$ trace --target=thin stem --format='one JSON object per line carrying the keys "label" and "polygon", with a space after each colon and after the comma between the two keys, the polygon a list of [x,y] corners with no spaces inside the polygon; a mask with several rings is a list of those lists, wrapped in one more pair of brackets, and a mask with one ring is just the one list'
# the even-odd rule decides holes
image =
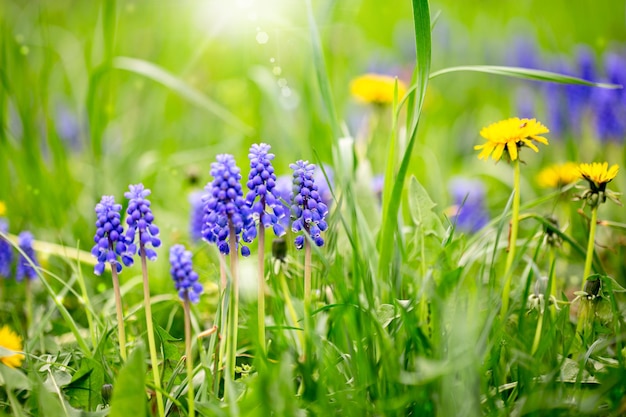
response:
{"label": "thin stem", "polygon": [[30,331],[30,328],[32,323],[33,311],[32,291],[31,280],[29,277],[26,277],[25,288],[26,298],[25,302],[26,316],[26,323],[27,335]]}
{"label": "thin stem", "polygon": [[591,217],[588,243],[585,262],[584,271],[582,279],[582,291],[585,287],[586,280],[590,274],[593,259],[595,242],[595,237],[597,225],[597,216],[598,206],[594,206],[591,210]]}
{"label": "thin stem", "polygon": [[545,311],[541,311],[539,315],[536,330],[532,347],[531,351],[531,355],[535,354],[539,345],[543,324]]}
{"label": "thin stem", "polygon": [[265,238],[265,228],[260,220],[258,227],[258,302],[258,327],[259,341],[261,352],[265,353],[266,348],[265,343],[265,277],[264,260]]}
{"label": "thin stem", "polygon": [[235,374],[237,343],[239,291],[238,284],[238,269],[237,246],[234,223],[229,218],[229,245],[230,259],[231,281],[231,298],[229,302],[229,334],[227,348],[227,371],[233,381]]}
{"label": "thin stem", "polygon": [[[297,315],[295,309],[291,300],[291,295],[287,283],[285,275],[281,267],[281,270],[279,274],[280,278],[281,287],[283,294],[283,300],[285,301],[293,327],[297,326],[298,320]],[[298,335],[301,345],[301,349],[304,349],[304,336],[302,331],[298,331]]]}
{"label": "thin stem", "polygon": [[311,308],[311,273],[312,255],[312,251],[309,236],[306,236],[304,243],[305,256],[304,265],[304,337],[305,343],[303,347],[304,357],[306,357],[308,353],[307,344],[308,346],[307,340],[310,336],[311,326],[310,320]]}
{"label": "thin stem", "polygon": [[510,293],[510,289],[512,277],[512,271],[511,271],[516,252],[516,246],[519,224],[520,202],[520,172],[519,159],[513,160],[514,170],[514,183],[513,188],[514,196],[512,209],[511,230],[509,244],[509,248],[506,260],[505,269],[505,283],[503,288],[502,301],[502,308],[501,312],[503,319],[508,311]]}
{"label": "thin stem", "polygon": [[118,275],[115,265],[111,263],[112,278],[114,291],[114,295],[116,304],[116,313],[118,325],[118,334],[120,349],[120,353],[121,357],[124,362],[127,360],[126,343],[125,329],[125,325],[123,317],[123,310],[121,294]]}
{"label": "thin stem", "polygon": [[187,389],[188,395],[188,417],[194,417],[195,413],[195,399],[193,381],[193,368],[192,345],[190,310],[190,303],[188,299],[185,299],[183,303],[184,313],[184,325],[185,337],[186,357],[187,373],[188,385]]}
{"label": "thin stem", "polygon": [[156,349],[152,319],[151,304],[146,257],[143,243],[140,243],[140,254],[143,280],[144,300],[145,311],[147,331],[151,363],[155,387],[158,410],[161,417],[165,416],[163,399],[161,391],[161,386]]}
{"label": "thin stem", "polygon": [[[92,312],[92,308],[90,304],[89,298],[86,287],[84,277],[80,269],[77,274],[77,279],[81,290],[82,302],[85,307],[85,313],[87,320],[91,338],[92,342],[92,346],[97,346],[97,340],[95,327],[93,321]],[[113,265],[111,269],[114,269]]]}

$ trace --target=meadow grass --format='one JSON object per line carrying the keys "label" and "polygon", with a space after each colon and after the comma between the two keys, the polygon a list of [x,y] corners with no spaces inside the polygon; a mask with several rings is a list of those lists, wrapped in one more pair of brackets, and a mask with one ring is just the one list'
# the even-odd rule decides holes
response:
{"label": "meadow grass", "polygon": [[[588,114],[580,137],[553,138],[535,154],[519,140],[513,141],[519,160],[506,149],[500,161],[477,160],[481,128],[510,114],[512,85],[567,84],[608,92],[618,87],[612,79],[587,80],[542,69],[495,65],[467,65],[437,56],[437,28],[454,14],[446,1],[440,6],[425,0],[402,1],[397,12],[411,29],[408,74],[388,79],[387,101],[362,104],[358,111],[348,94],[349,79],[364,71],[368,43],[393,44],[383,24],[396,18],[367,1],[353,10],[331,1],[282,4],[284,15],[209,2],[172,4],[101,2],[22,3],[7,0],[0,11],[0,201],[9,226],[0,236],[15,258],[8,277],[0,279],[0,327],[7,325],[19,335],[20,350],[0,339],[0,416],[116,416],[141,415],[271,416],[339,415],[343,416],[622,415],[625,406],[624,337],[624,220],[617,193],[626,186],[623,173],[598,179],[604,171],[576,171],[575,179],[547,190],[534,185],[538,170],[554,161],[625,163],[622,141],[597,142]],[[250,243],[251,258],[238,256],[245,244],[228,216],[228,255],[221,254],[211,238],[194,242],[189,232],[189,194],[202,189],[217,154],[233,154],[243,168],[250,143],[270,143],[277,173],[290,175],[289,164],[301,158],[317,164],[316,186],[325,190],[329,210],[321,246],[307,221],[300,250],[296,250],[297,229],[277,238],[267,228],[262,240]],[[114,288],[109,265],[102,277],[94,276],[95,259],[89,253],[96,228],[93,208],[103,194],[121,197],[128,185],[141,181],[152,190],[151,200],[164,248],[148,271],[141,243],[142,266],[124,267]],[[205,290],[198,305],[177,297],[163,250],[182,242],[193,251],[194,267]],[[451,210],[445,182],[457,175],[482,179],[489,189],[484,204],[489,216],[480,227],[467,229],[463,210],[476,220],[474,192],[466,192]],[[32,230],[37,260],[27,257],[17,238],[22,230]],[[34,268],[36,278],[18,283],[16,263]],[[71,108],[70,121],[55,116],[60,105]],[[383,173],[382,190],[371,189],[374,175]],[[208,29],[199,14],[218,15]],[[124,320],[125,346],[120,348],[119,319]],[[344,39],[349,28],[360,51]],[[6,359],[20,356],[21,366],[8,366]],[[463,94],[462,104],[441,98]],[[228,24],[253,21],[233,32]],[[182,20],[200,26],[185,32]],[[73,126],[73,136],[61,129],[64,122]],[[365,120],[364,128],[349,117]],[[118,289],[124,303],[115,303]]]}

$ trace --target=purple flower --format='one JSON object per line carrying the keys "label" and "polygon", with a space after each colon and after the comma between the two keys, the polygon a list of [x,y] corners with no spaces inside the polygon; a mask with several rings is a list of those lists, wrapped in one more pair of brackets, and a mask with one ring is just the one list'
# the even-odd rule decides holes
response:
{"label": "purple flower", "polygon": [[202,238],[202,231],[203,225],[205,196],[208,194],[197,190],[189,195],[189,200],[191,208],[190,215],[189,231],[191,240],[198,243]]}
{"label": "purple flower", "polygon": [[[328,228],[325,217],[328,212],[327,206],[323,201],[314,179],[315,165],[307,162],[300,160],[290,166],[293,171],[293,180],[292,203],[291,209],[294,220],[292,224],[292,232],[298,232],[303,231],[311,236],[317,246],[322,246],[324,241],[320,234]],[[297,249],[303,249],[305,236],[300,235],[295,238],[295,244]]]}
{"label": "purple flower", "polygon": [[[126,236],[127,252],[125,256],[129,257],[132,264],[132,258],[137,252],[137,244],[135,244],[135,238],[138,233],[138,239],[139,249],[144,251],[145,256],[150,260],[154,261],[157,257],[156,252],[151,248],[157,248],[162,244],[158,237],[159,233],[159,228],[153,224],[154,217],[150,208],[151,202],[145,198],[151,194],[150,189],[145,189],[142,183],[128,186],[130,191],[123,195],[130,200],[126,211],[128,228],[126,232]],[[125,264],[128,265],[125,258]],[[140,256],[144,254],[140,252]]]}
{"label": "purple flower", "polygon": [[[0,276],[5,278],[9,278],[11,274],[11,266],[13,259],[13,252],[12,245],[8,241],[1,237],[0,238]],[[8,235],[8,222],[4,219],[0,218],[0,230],[4,235]]]}
{"label": "purple flower", "polygon": [[484,227],[489,222],[489,216],[485,206],[485,190],[483,185],[480,181],[461,178],[451,180],[449,189],[453,197],[455,206],[455,211],[453,215],[455,224],[457,229],[466,232],[475,233]]}
{"label": "purple flower", "polygon": [[[590,101],[593,88],[588,86],[571,84],[573,85],[566,85],[565,88],[570,117],[569,118],[571,129],[577,136],[581,131],[581,123],[585,112],[589,106]],[[577,49],[577,67],[574,75],[580,78],[590,81],[595,81],[597,78],[595,67],[595,59],[592,51],[588,47],[582,46]]]}
{"label": "purple flower", "polygon": [[246,197],[246,201],[252,210],[252,214],[258,216],[260,223],[266,228],[271,226],[275,235],[279,237],[285,234],[285,230],[280,221],[285,214],[284,207],[275,191],[276,183],[276,176],[271,161],[275,155],[269,152],[271,146],[263,143],[252,145],[248,156],[250,160],[250,171],[248,179],[247,186],[250,190]]}
{"label": "purple flower", "polygon": [[292,189],[292,177],[288,175],[282,175],[277,177],[275,186],[274,190],[274,194],[277,198],[283,207],[285,215],[279,219],[280,222],[284,229],[288,229],[290,226],[290,221],[291,219],[289,214],[290,210],[290,206]]}
{"label": "purple flower", "polygon": [[318,188],[318,190],[321,200],[327,207],[331,206],[333,199],[332,191],[334,180],[334,173],[333,169],[329,166],[324,164],[324,170],[319,169],[315,169],[313,179]]}
{"label": "purple flower", "polygon": [[[566,133],[570,118],[568,113],[569,111],[566,94],[566,88],[564,85],[552,82],[549,82],[544,84],[545,102],[545,106],[547,110],[547,126],[549,126],[551,135],[562,138]],[[552,66],[551,71],[562,74],[571,74],[572,72],[563,60],[559,59]]]}
{"label": "purple flower", "polygon": [[256,231],[249,207],[244,199],[241,184],[241,174],[232,155],[226,154],[221,154],[216,157],[217,161],[211,164],[211,174],[215,180],[205,189],[209,193],[205,206],[204,226],[202,230],[203,237],[207,242],[216,243],[221,253],[226,254],[230,253],[229,242],[230,229],[233,228],[235,240],[243,256],[248,256],[251,252],[246,246],[240,245],[241,241],[249,243],[256,237]]}
{"label": "purple flower", "polygon": [[115,203],[113,196],[103,196],[95,208],[97,218],[96,223],[96,233],[94,237],[95,244],[91,251],[92,255],[97,258],[97,263],[93,270],[96,275],[100,275],[104,272],[106,261],[116,268],[116,272],[121,272],[122,266],[118,260],[118,256],[122,256],[124,264],[128,266],[133,263],[132,257],[126,256],[125,236],[124,236],[120,218],[121,205]]}
{"label": "purple flower", "polygon": [[34,279],[38,276],[35,269],[28,260],[30,259],[35,266],[39,266],[33,246],[33,235],[27,231],[21,232],[18,237],[18,246],[26,256],[26,257],[20,252],[16,270],[16,281],[21,282],[25,278]]}
{"label": "purple flower", "polygon": [[193,270],[192,259],[192,255],[190,251],[186,250],[184,246],[179,244],[171,247],[169,258],[171,267],[170,271],[180,298],[184,301],[188,300],[193,303],[199,302],[199,297],[203,291],[203,287],[198,281],[198,274]]}
{"label": "purple flower", "polygon": [[[609,90],[611,89],[596,89],[593,96],[594,110],[594,121],[597,135],[600,140],[604,142],[610,140],[623,141],[626,134],[626,96],[621,89]],[[608,54],[605,59],[606,70],[606,75],[610,83],[626,85],[626,60],[620,56],[613,54]]]}

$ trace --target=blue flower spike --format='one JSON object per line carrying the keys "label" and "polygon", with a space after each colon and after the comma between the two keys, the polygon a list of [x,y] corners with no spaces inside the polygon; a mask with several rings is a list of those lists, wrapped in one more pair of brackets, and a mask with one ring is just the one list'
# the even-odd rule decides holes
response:
{"label": "blue flower spike", "polygon": [[127,209],[127,221],[128,228],[126,232],[127,253],[126,256],[133,257],[137,252],[137,245],[135,242],[135,235],[139,234],[138,242],[140,248],[143,248],[146,258],[152,261],[156,260],[157,255],[153,248],[157,248],[161,245],[161,241],[158,237],[159,233],[159,228],[153,224],[154,218],[150,207],[151,203],[147,198],[151,193],[150,189],[146,189],[142,183],[128,186],[130,191],[124,194],[126,198],[130,200]]}
{"label": "blue flower spike", "polygon": [[229,239],[231,224],[234,230],[235,240],[238,248],[243,256],[247,256],[251,253],[249,249],[240,242],[249,243],[256,237],[256,231],[249,207],[243,197],[240,169],[237,167],[233,156],[228,154],[219,154],[216,158],[216,162],[212,163],[210,172],[214,179],[205,189],[208,193],[205,206],[204,226],[202,230],[203,239],[211,243],[215,243],[222,254],[230,254]]}
{"label": "blue flower spike", "polygon": [[27,258],[29,258],[35,266],[39,266],[33,246],[34,239],[32,233],[26,231],[19,233],[18,240],[18,246],[24,253],[26,257],[20,253],[19,259],[17,264],[15,280],[21,282],[24,278],[33,279],[37,277],[36,271]]}
{"label": "blue flower spike", "polygon": [[[300,160],[290,166],[293,171],[292,205],[291,209],[294,220],[292,224],[292,231],[296,233],[302,231],[308,234],[317,246],[324,246],[324,240],[321,236],[321,232],[325,231],[328,227],[325,218],[328,212],[327,205],[323,202],[314,180],[315,170],[315,165],[311,164],[307,161]],[[304,235],[298,235],[295,240],[296,249],[302,249],[304,245],[305,239]]]}
{"label": "blue flower spike", "polygon": [[117,273],[121,272],[122,268],[122,264],[118,261],[118,257],[122,257],[124,263],[127,267],[133,263],[132,258],[126,257],[126,240],[120,218],[121,204],[116,204],[113,196],[103,196],[95,208],[97,218],[96,223],[96,233],[94,237],[95,244],[91,251],[92,255],[97,258],[97,263],[93,270],[96,275],[101,275],[104,271],[107,262],[116,268]]}
{"label": "blue flower spike", "polygon": [[247,184],[249,191],[246,197],[247,204],[251,207],[253,216],[259,219],[259,222],[266,228],[272,227],[274,234],[279,237],[285,234],[285,229],[280,220],[285,216],[285,210],[276,190],[276,176],[271,162],[276,155],[269,153],[271,146],[264,143],[252,145],[248,155],[250,162],[250,171]]}
{"label": "blue flower spike", "polygon": [[183,301],[187,300],[193,303],[197,303],[203,291],[203,287],[198,281],[198,275],[193,269],[191,252],[185,249],[183,245],[178,244],[171,247],[169,257],[171,267],[170,272],[173,279],[180,298]]}

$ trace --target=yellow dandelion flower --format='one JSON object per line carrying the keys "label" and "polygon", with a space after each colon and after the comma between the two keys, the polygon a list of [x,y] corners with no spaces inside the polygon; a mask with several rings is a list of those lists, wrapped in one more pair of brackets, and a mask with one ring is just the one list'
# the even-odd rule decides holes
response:
{"label": "yellow dandelion flower", "polygon": [[[350,91],[353,96],[360,101],[365,103],[380,104],[392,104],[394,97],[394,91],[396,78],[390,76],[378,74],[365,74],[352,80],[350,84]],[[403,97],[407,90],[405,85],[402,81],[398,80],[398,100]]]}
{"label": "yellow dandelion flower", "polygon": [[6,213],[6,203],[5,205],[4,201],[0,201],[0,216],[4,216]]}
{"label": "yellow dandelion flower", "polygon": [[[0,354],[4,354],[7,350],[15,352],[18,352],[22,350],[22,338],[12,331],[7,325],[0,328],[0,347],[5,349],[0,351]],[[10,354],[7,356],[0,356],[0,362],[9,367],[14,368],[20,367],[24,359],[24,355],[19,353],[14,354]]]}
{"label": "yellow dandelion flower", "polygon": [[567,162],[565,163],[552,165],[540,171],[537,177],[537,183],[544,188],[560,188],[575,182],[582,177],[578,168],[578,164],[571,162]]}
{"label": "yellow dandelion flower", "polygon": [[607,162],[601,163],[593,162],[595,163],[581,163],[578,167],[580,175],[588,181],[591,189],[595,192],[606,190],[606,184],[613,180],[616,176],[619,170],[619,166],[616,163],[609,168]]}
{"label": "yellow dandelion flower", "polygon": [[492,124],[482,129],[480,134],[483,138],[487,139],[487,143],[475,146],[474,150],[481,150],[478,159],[486,159],[491,155],[492,159],[496,161],[500,160],[505,149],[506,149],[510,160],[514,161],[518,159],[518,149],[524,146],[526,146],[538,153],[538,149],[532,141],[548,145],[547,139],[539,135],[549,132],[549,129],[535,119],[531,119],[509,118]]}

